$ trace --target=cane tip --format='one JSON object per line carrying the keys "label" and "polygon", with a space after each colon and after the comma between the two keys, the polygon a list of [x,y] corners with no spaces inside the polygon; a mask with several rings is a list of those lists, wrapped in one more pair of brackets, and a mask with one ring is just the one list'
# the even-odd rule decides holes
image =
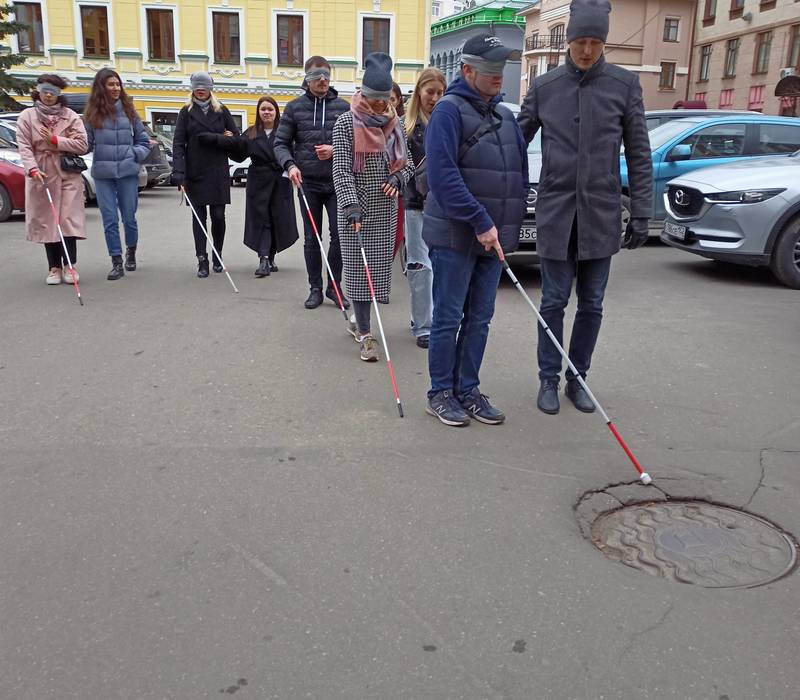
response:
{"label": "cane tip", "polygon": [[648,485],[652,483],[652,479],[650,475],[648,473],[644,472],[643,472],[640,477],[641,482],[645,485]]}
{"label": "cane tip", "polygon": [[404,414],[402,406],[398,401],[398,409],[399,415],[402,419],[404,416]]}

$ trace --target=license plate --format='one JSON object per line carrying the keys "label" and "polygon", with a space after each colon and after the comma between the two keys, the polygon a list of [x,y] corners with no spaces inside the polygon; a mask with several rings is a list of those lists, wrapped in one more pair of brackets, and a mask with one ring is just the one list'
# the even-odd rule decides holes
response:
{"label": "license plate", "polygon": [[520,231],[519,240],[522,241],[537,241],[537,227],[533,226],[523,226]]}
{"label": "license plate", "polygon": [[670,222],[665,222],[664,227],[664,232],[668,235],[674,238],[682,241],[686,239],[687,227],[682,225],[674,224]]}

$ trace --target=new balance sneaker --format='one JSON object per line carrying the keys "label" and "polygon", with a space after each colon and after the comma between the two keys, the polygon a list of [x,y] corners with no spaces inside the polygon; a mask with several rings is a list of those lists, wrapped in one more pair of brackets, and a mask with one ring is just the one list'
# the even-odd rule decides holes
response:
{"label": "new balance sneaker", "polygon": [[360,346],[360,360],[367,362],[374,362],[378,361],[378,344],[376,340],[373,336],[369,334],[359,338]]}
{"label": "new balance sneaker", "polygon": [[62,283],[62,272],[61,268],[54,267],[50,269],[49,273],[46,279],[46,285],[58,285]]}
{"label": "new balance sneaker", "polygon": [[460,427],[467,426],[470,422],[470,417],[469,415],[450,391],[440,391],[429,398],[426,407],[426,412],[431,415],[437,418],[446,425]]}
{"label": "new balance sneaker", "polygon": [[504,413],[491,405],[486,395],[481,393],[476,386],[472,391],[466,394],[461,394],[458,398],[461,405],[470,416],[478,421],[486,424],[495,425],[503,423],[505,419]]}
{"label": "new balance sneaker", "polygon": [[72,284],[79,281],[80,277],[77,270],[73,265],[73,269],[65,268],[63,270],[63,282],[67,284]]}

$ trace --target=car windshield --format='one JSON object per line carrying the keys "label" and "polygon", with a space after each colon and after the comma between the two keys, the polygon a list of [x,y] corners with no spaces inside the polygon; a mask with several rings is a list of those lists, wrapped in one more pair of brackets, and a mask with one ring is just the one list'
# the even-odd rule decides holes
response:
{"label": "car windshield", "polygon": [[[651,150],[655,150],[683,132],[692,125],[685,123],[687,120],[672,120],[650,130],[648,134],[649,137]],[[620,149],[620,155],[624,154],[625,149],[623,145]]]}

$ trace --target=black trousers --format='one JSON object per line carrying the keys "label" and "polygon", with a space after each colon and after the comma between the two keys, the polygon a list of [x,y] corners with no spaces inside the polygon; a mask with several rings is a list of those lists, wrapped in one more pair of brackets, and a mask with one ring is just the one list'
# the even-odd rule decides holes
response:
{"label": "black trousers", "polygon": [[[57,242],[44,244],[48,263],[48,269],[68,267],[66,256],[64,255],[64,251],[61,241]],[[65,237],[64,241],[71,261],[74,265],[77,261],[77,248],[76,244],[77,240],[75,237]]]}
{"label": "black trousers", "polygon": [[[342,277],[342,262],[337,221],[337,199],[332,183],[316,182],[309,180],[304,180],[303,185],[312,215],[322,237],[321,227],[323,208],[327,211],[330,235],[330,241],[327,258],[335,279],[339,283]],[[308,217],[302,197],[298,191],[301,212],[304,224],[304,254],[310,288],[322,288],[322,270],[323,264],[319,244]]]}
{"label": "black trousers", "polygon": [[[214,246],[221,257],[225,234],[226,225],[225,218],[225,204],[220,205],[209,205],[195,206],[198,216],[207,231],[207,218],[210,209],[211,228],[210,232]],[[203,256],[207,255],[207,239],[197,219],[193,216],[192,219],[192,228],[195,244],[196,256]]]}

